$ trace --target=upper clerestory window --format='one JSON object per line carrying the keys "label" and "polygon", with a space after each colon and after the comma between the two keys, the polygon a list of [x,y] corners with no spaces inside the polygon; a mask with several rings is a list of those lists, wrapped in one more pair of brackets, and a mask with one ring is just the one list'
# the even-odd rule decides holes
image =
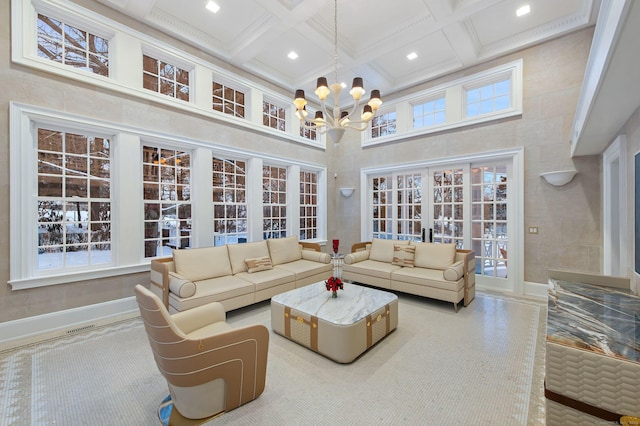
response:
{"label": "upper clerestory window", "polygon": [[494,112],[511,108],[511,79],[506,79],[479,87],[467,89],[466,94],[466,116],[470,117],[487,114]]}
{"label": "upper clerestory window", "polygon": [[143,88],[172,97],[189,102],[189,71],[184,70],[176,66],[147,55],[143,55]]}
{"label": "upper clerestory window", "polygon": [[445,109],[446,103],[445,98],[442,97],[437,99],[432,100],[413,105],[413,127],[417,129],[418,128],[433,126],[433,125],[445,123],[446,113]]}
{"label": "upper clerestory window", "polygon": [[37,52],[39,57],[84,70],[89,72],[107,77],[109,76],[109,40],[39,13],[38,18],[38,48]]}

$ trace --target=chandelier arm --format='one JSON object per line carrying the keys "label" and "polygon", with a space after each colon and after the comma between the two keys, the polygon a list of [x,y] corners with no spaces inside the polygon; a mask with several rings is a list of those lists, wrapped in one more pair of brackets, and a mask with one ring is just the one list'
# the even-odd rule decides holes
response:
{"label": "chandelier arm", "polygon": [[330,114],[325,101],[321,101],[321,109],[323,113],[325,122],[327,123],[327,126],[334,127],[336,123],[336,122],[332,111],[331,114]]}
{"label": "chandelier arm", "polygon": [[369,121],[366,121],[361,120],[357,121],[351,121],[342,126],[343,128],[347,128],[360,131],[365,131],[368,127]]}
{"label": "chandelier arm", "polygon": [[[349,118],[350,119],[357,110],[360,104],[360,100],[354,100],[354,104],[350,112],[348,113],[347,118]],[[361,121],[363,120],[353,120],[353,122],[356,122]],[[342,126],[345,127],[347,126]]]}

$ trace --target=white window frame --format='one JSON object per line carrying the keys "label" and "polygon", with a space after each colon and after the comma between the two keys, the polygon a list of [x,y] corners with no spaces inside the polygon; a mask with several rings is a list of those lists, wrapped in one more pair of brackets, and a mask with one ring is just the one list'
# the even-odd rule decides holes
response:
{"label": "white window frame", "polygon": [[[247,184],[252,187],[247,194],[249,212],[258,212],[259,216],[249,215],[248,231],[259,224],[259,233],[247,233],[251,241],[261,240],[262,197],[255,194],[262,188],[261,173],[263,163],[287,168],[287,210],[292,213],[287,219],[287,235],[299,235],[299,170],[318,172],[318,238],[312,241],[325,244],[327,231],[327,166],[285,159],[281,157],[257,156],[254,152],[214,145],[209,141],[197,140],[174,135],[160,134],[151,129],[139,128],[19,103],[11,102],[10,107],[10,224],[10,286],[15,290],[103,278],[148,271],[151,258],[144,258],[144,234],[142,180],[142,145],[164,146],[191,152],[192,187],[192,247],[212,246],[213,237],[213,207],[211,201],[212,185],[211,156],[247,159]],[[38,126],[51,126],[55,129],[82,132],[108,137],[112,143],[112,204],[111,208],[112,238],[112,265],[95,266],[86,270],[37,271],[37,225],[37,205],[34,198],[37,193],[37,150],[34,132]],[[132,186],[130,182],[141,182]]]}
{"label": "white window frame", "polygon": [[[155,96],[159,95],[164,97],[173,98],[174,100],[186,103],[193,103],[195,98],[194,94],[195,64],[189,62],[185,59],[160,50],[153,46],[143,45],[140,60],[141,65],[143,60],[143,55],[148,56],[158,61],[164,62],[170,65],[185,71],[189,72],[189,99],[185,101],[175,96],[171,96],[164,94],[159,91],[155,92],[144,87],[143,79],[144,71],[142,65],[139,71],[140,81],[140,88],[145,91]],[[158,80],[160,80],[160,76],[158,75]],[[176,83],[175,78],[174,79],[174,83]]]}
{"label": "white window frame", "polygon": [[[217,121],[300,144],[326,150],[326,138],[319,138],[315,141],[300,136],[297,126],[293,127],[288,124],[286,133],[262,125],[262,97],[266,96],[287,107],[287,115],[291,118],[295,108],[289,98],[264,86],[190,54],[179,50],[170,44],[147,35],[83,7],[69,0],[11,0],[11,62],[41,71],[140,99]],[[109,78],[42,58],[37,56],[37,16],[38,12],[56,18],[109,40]],[[142,82],[142,51],[158,58],[190,71],[190,98],[188,102],[144,89]],[[231,86],[246,87],[245,96],[245,120],[214,111],[211,104],[212,75],[217,79],[224,79]]]}
{"label": "white window frame", "polygon": [[[381,115],[390,109],[397,110],[397,134],[374,138],[363,136],[361,140],[362,147],[392,142],[398,142],[412,138],[489,122],[522,115],[523,111],[523,60],[519,59],[499,66],[399,98],[385,101],[385,106],[379,110]],[[493,81],[510,78],[511,86],[511,107],[491,113],[472,117],[466,117],[466,87],[476,87]],[[445,96],[445,123],[419,128],[413,128],[413,105],[432,98],[441,97],[443,92]],[[370,136],[370,130],[366,132]]]}

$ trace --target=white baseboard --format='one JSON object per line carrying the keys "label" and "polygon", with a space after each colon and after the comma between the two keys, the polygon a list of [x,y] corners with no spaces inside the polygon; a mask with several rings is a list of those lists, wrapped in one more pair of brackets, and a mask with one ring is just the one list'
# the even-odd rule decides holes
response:
{"label": "white baseboard", "polygon": [[546,301],[548,297],[548,285],[534,282],[530,282],[524,281],[524,296],[526,297],[544,301]]}
{"label": "white baseboard", "polygon": [[22,346],[44,340],[69,334],[133,317],[139,316],[139,312],[135,297],[126,298],[50,313],[27,318],[0,323],[0,351]]}

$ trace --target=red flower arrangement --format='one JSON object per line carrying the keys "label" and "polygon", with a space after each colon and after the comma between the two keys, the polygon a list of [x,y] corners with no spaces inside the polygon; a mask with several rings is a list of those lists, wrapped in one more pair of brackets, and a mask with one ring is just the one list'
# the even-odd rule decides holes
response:
{"label": "red flower arrangement", "polygon": [[337,290],[339,289],[343,290],[343,283],[340,278],[336,278],[332,276],[326,281],[325,282],[327,291],[332,291],[332,298],[336,298],[337,296]]}

